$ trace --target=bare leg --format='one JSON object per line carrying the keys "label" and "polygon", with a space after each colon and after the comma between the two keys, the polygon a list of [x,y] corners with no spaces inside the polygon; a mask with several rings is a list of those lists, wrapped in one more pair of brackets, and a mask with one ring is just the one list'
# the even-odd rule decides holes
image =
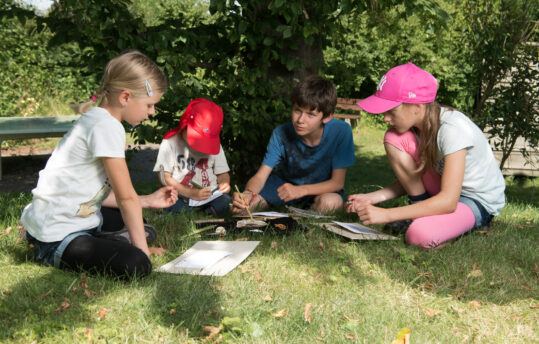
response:
{"label": "bare leg", "polygon": [[325,213],[343,207],[343,202],[342,198],[339,194],[335,193],[324,193],[326,194],[319,195],[315,197],[313,205],[310,207],[313,209]]}
{"label": "bare leg", "polygon": [[384,143],[385,148],[389,162],[398,180],[409,196],[425,194],[426,190],[419,172],[417,172],[417,166],[412,156],[407,153],[400,150],[389,143]]}

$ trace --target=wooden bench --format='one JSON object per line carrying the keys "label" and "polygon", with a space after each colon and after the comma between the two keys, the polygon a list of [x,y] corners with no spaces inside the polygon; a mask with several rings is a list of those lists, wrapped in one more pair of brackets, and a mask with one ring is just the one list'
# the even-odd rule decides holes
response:
{"label": "wooden bench", "polygon": [[361,117],[361,108],[356,104],[362,99],[337,98],[337,102],[336,109],[351,111],[353,113],[334,113],[333,117],[341,119],[348,120],[352,128],[356,127],[358,122]]}
{"label": "wooden bench", "polygon": [[[14,139],[40,138],[47,137],[61,137],[73,126],[74,122],[80,118],[80,115],[70,115],[68,116],[42,117],[0,117],[0,147],[3,140]],[[2,178],[1,151],[0,151],[0,181]]]}

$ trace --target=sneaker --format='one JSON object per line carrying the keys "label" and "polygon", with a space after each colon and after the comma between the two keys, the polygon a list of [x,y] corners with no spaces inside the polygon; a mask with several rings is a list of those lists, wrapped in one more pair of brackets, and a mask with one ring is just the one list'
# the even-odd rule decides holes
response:
{"label": "sneaker", "polygon": [[[113,240],[118,240],[127,242],[131,244],[131,240],[128,231],[129,230],[125,227],[120,230],[113,232],[100,232],[99,235],[101,237]],[[149,245],[155,241],[157,237],[157,232],[154,227],[150,225],[145,223],[144,228],[146,236],[147,244]]]}
{"label": "sneaker", "polygon": [[388,223],[384,225],[383,230],[388,232],[392,234],[401,234],[406,232],[412,222],[412,220],[400,220],[402,221],[397,221]]}

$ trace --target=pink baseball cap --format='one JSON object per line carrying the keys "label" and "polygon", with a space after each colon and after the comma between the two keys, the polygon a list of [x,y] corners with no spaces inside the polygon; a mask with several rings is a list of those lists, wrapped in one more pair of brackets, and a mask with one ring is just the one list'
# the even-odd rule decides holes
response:
{"label": "pink baseball cap", "polygon": [[423,70],[412,63],[405,64],[397,66],[389,70],[381,79],[379,83],[375,94],[357,103],[362,109],[370,113],[377,114],[386,112],[403,103],[413,103],[417,104],[434,102],[438,87],[437,80],[429,73]]}
{"label": "pink baseball cap", "polygon": [[205,154],[215,155],[219,153],[220,149],[220,139],[219,135],[222,128],[223,118],[223,112],[221,107],[209,100],[202,98],[197,98],[190,102],[187,108],[181,117],[179,126],[168,131],[164,137],[166,139],[180,132],[186,127],[187,133],[187,140],[190,146],[194,149]]}

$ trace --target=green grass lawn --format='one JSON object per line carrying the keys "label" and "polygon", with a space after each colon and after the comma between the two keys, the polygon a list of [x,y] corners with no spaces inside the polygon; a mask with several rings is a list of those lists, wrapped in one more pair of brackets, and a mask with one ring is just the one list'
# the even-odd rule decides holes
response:
{"label": "green grass lawn", "polygon": [[[402,241],[352,242],[326,232],[309,222],[312,231],[283,236],[255,238],[262,242],[245,262],[224,277],[203,277],[154,273],[144,280],[123,282],[40,266],[32,262],[31,253],[17,233],[18,219],[22,209],[31,199],[31,194],[0,194],[0,301],[0,342],[29,343],[190,343],[219,341],[233,343],[391,343],[401,328],[410,328],[411,343],[537,343],[539,336],[538,264],[539,220],[538,180],[507,178],[507,205],[500,216],[495,219],[488,233],[473,232],[440,250],[426,251],[405,245]],[[347,173],[347,192],[351,193],[372,191],[392,181],[392,173],[387,164],[382,145],[383,130],[362,120],[355,137],[357,162]],[[164,256],[152,257],[154,266],[159,266],[180,255],[200,238],[181,238],[195,230],[191,220],[200,216],[160,216],[159,211],[146,211],[145,215],[161,232],[157,243],[168,249]],[[222,327],[220,333],[208,340],[207,326]],[[355,221],[351,214],[338,213],[338,219]],[[306,321],[305,311],[308,304],[310,308],[310,322]],[[138,185],[139,191],[146,191],[154,186]],[[405,204],[403,198],[387,205]],[[7,227],[14,228],[6,235]]]}

